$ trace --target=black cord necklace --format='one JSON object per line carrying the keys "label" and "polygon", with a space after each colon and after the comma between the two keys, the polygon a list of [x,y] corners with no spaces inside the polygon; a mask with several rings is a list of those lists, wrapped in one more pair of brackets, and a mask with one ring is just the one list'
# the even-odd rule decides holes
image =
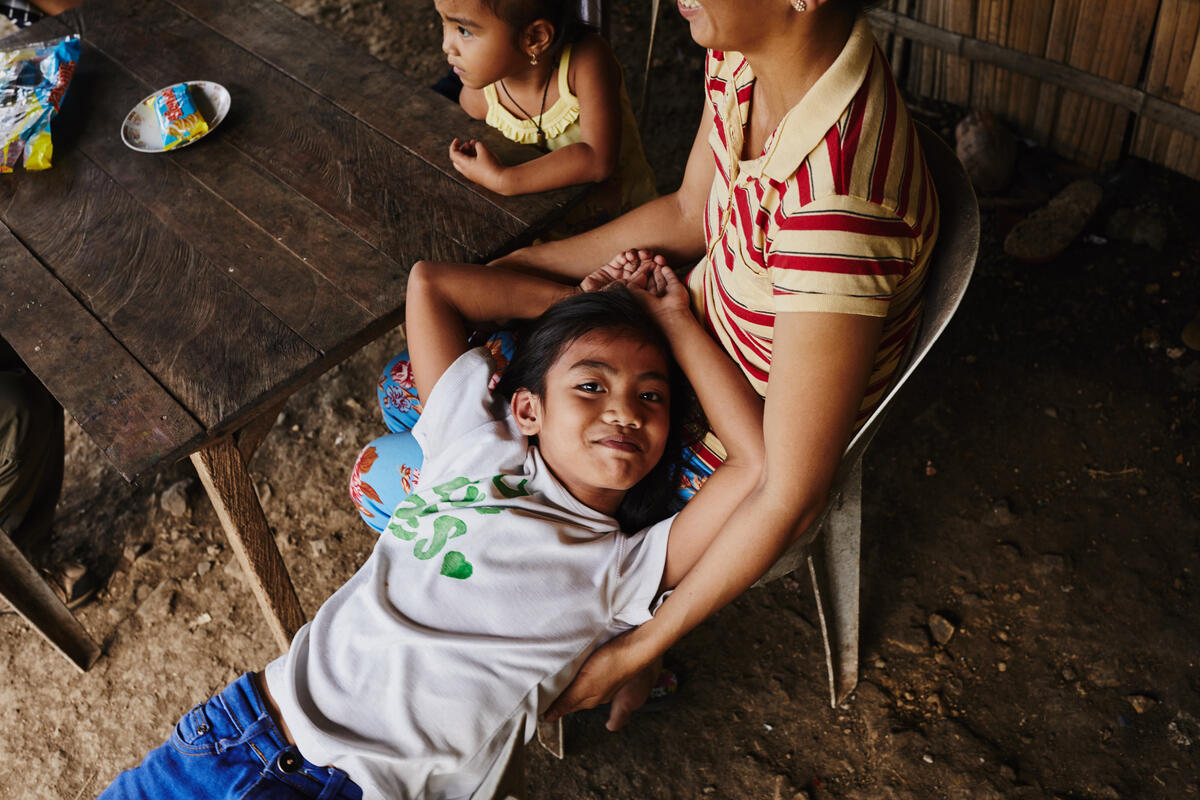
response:
{"label": "black cord necklace", "polygon": [[[535,126],[537,133],[537,146],[542,149],[546,149],[546,142],[547,138],[542,128],[541,124],[548,92],[548,88],[554,73],[553,69],[545,81],[539,114],[535,122]],[[505,94],[512,104],[528,119],[533,121],[533,117],[517,102],[504,83],[503,78],[499,82]]]}

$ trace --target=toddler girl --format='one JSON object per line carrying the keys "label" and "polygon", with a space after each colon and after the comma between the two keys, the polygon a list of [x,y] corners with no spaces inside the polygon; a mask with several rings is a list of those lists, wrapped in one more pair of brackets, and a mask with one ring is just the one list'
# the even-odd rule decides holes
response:
{"label": "toddler girl", "polygon": [[[298,632],[289,651],[259,674],[248,674],[183,717],[170,739],[108,787],[102,799],[132,798],[491,798],[512,749],[532,737],[536,718],[570,681],[578,666],[597,645],[648,618],[656,599],[686,574],[759,474],[762,437],[752,390],[690,314],[686,291],[670,271],[652,263],[633,270],[608,269],[587,285],[629,284],[568,297],[549,308],[524,336],[495,392],[490,385],[495,366],[485,349],[468,349],[467,328],[491,318],[531,318],[564,292],[563,286],[494,268],[419,263],[412,271],[406,304],[415,388],[427,401],[413,433],[427,455],[414,491],[397,506],[367,563]],[[674,489],[668,455],[678,395],[672,351],[710,412],[722,405],[712,424],[730,445],[729,457],[682,513],[653,525]]]}
{"label": "toddler girl", "polygon": [[434,0],[443,24],[442,48],[463,87],[458,101],[468,114],[487,123],[515,142],[537,145],[547,154],[522,164],[503,166],[482,142],[453,140],[449,156],[459,173],[493,191],[505,195],[524,194],[588,182],[600,184],[561,228],[579,229],[588,224],[598,224],[655,196],[653,175],[645,159],[618,63],[604,38],[584,27],[578,20],[577,3],[572,0]]}

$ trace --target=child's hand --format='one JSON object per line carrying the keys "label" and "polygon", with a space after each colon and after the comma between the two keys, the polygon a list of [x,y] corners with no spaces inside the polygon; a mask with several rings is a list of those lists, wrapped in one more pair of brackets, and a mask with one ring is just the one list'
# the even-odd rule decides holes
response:
{"label": "child's hand", "polygon": [[[585,277],[580,284],[580,290],[585,292],[598,291],[615,282],[628,283],[635,275],[639,267],[645,262],[654,263],[648,251],[642,250],[635,251],[629,250],[617,254],[604,266]],[[659,263],[664,263],[660,257],[655,257]]]}
{"label": "child's hand", "polygon": [[449,154],[453,166],[460,174],[494,192],[502,193],[502,179],[505,168],[486,147],[483,143],[475,140],[462,141],[456,137],[450,145]]}
{"label": "child's hand", "polygon": [[672,269],[659,262],[643,262],[627,284],[634,295],[645,308],[658,318],[660,324],[681,315],[690,319],[691,315],[689,295],[685,285],[681,282]]}

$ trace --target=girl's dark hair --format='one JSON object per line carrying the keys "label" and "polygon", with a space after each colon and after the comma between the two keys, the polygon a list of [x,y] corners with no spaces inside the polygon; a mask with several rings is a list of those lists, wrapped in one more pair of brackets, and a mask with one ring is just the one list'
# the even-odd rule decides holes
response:
{"label": "girl's dark hair", "polygon": [[546,54],[551,57],[558,55],[565,44],[576,41],[587,29],[580,18],[578,0],[482,0],[485,6],[518,33],[537,20],[542,19],[548,20],[554,27],[555,35]]}
{"label": "girl's dark hair", "polygon": [[682,423],[690,389],[671,353],[668,341],[656,323],[623,285],[615,284],[603,291],[579,294],[555,304],[519,333],[515,352],[496,388],[496,393],[508,401],[521,388],[544,397],[546,373],[562,353],[572,342],[590,333],[600,331],[618,336],[627,335],[658,348],[667,358],[669,366],[670,398],[669,408],[670,426],[663,456],[647,475],[627,492],[615,515],[622,531],[632,533],[665,518],[682,506],[677,494],[678,478],[682,453]]}

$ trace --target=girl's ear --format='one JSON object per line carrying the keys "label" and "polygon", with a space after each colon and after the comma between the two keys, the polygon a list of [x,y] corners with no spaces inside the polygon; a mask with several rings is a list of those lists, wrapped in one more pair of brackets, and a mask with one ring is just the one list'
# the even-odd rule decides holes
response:
{"label": "girl's ear", "polygon": [[554,40],[555,32],[554,26],[549,20],[539,19],[529,24],[523,32],[523,49],[530,57],[534,64],[549,49]]}
{"label": "girl's ear", "polygon": [[527,389],[522,388],[513,393],[510,403],[510,407],[519,430],[526,436],[533,436],[538,434],[542,426],[542,411],[540,397]]}

